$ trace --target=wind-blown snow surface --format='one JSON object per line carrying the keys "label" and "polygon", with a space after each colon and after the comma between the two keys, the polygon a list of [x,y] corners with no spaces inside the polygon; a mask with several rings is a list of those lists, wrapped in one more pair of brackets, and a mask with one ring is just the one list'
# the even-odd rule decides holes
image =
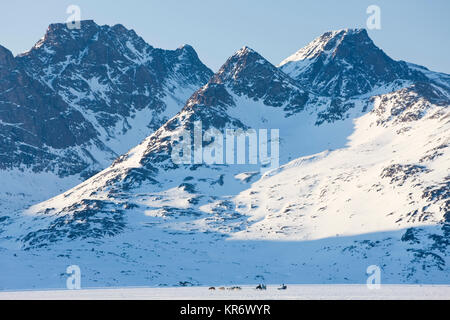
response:
{"label": "wind-blown snow surface", "polygon": [[262,300],[364,300],[448,300],[450,296],[450,286],[397,285],[383,285],[380,289],[371,290],[364,285],[289,285],[287,290],[277,290],[280,286],[268,286],[267,291],[259,291],[252,287],[243,287],[239,290],[219,289],[212,291],[207,287],[183,288],[129,288],[78,290],[36,291],[8,292],[0,292],[0,299],[13,300],[23,299],[30,300],[145,300]]}
{"label": "wind-blown snow surface", "polygon": [[[365,283],[367,266],[377,265],[382,269],[382,283],[423,283],[446,284],[450,282],[448,242],[450,234],[449,199],[449,95],[446,87],[431,79],[436,77],[445,82],[445,77],[431,72],[417,77],[407,70],[405,78],[394,81],[377,79],[376,89],[349,97],[324,96],[311,92],[246,46],[232,56],[209,82],[192,96],[181,111],[139,145],[115,161],[113,165],[76,187],[13,217],[9,217],[1,223],[0,255],[3,272],[0,276],[0,289],[63,288],[66,282],[66,266],[80,265],[84,287],[123,286],[181,286],[270,283]],[[173,163],[171,155],[181,129],[192,130],[195,121],[202,121],[203,129],[280,129],[280,167],[261,175],[261,165],[181,165]],[[408,64],[387,60],[392,67],[403,69]]]}

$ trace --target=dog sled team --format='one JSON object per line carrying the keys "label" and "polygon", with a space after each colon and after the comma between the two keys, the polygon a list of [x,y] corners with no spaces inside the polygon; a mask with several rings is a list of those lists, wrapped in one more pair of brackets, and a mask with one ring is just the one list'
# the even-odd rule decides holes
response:
{"label": "dog sled team", "polygon": [[[217,290],[223,291],[227,290],[234,291],[239,291],[243,288],[236,286],[228,288],[222,287],[217,288]],[[267,290],[267,286],[264,284],[259,284],[256,288],[256,290],[264,291]],[[287,287],[284,283],[282,286],[277,289],[279,290],[287,290]],[[209,290],[211,291],[215,291],[216,289],[216,287],[210,287]]]}

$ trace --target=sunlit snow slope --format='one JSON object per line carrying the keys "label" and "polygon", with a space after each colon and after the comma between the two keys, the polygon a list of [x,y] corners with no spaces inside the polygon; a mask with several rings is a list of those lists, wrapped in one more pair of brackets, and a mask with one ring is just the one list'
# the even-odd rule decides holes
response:
{"label": "sunlit snow slope", "polygon": [[[65,286],[65,266],[76,264],[82,268],[85,286],[122,286],[129,285],[174,286],[271,283],[365,283],[367,266],[379,265],[384,283],[450,283],[448,242],[450,235],[449,194],[449,105],[448,76],[430,71],[422,67],[392,60],[376,47],[363,30],[345,30],[325,34],[300,52],[313,52],[290,60],[308,59],[313,85],[305,85],[306,77],[296,77],[283,67],[277,68],[252,49],[245,47],[233,54],[208,83],[193,94],[181,111],[132,150],[117,159],[111,166],[79,185],[18,215],[6,216],[1,226],[0,253],[6,276],[0,275],[0,288],[45,288]],[[266,172],[263,164],[176,164],[171,157],[182,129],[194,132],[195,123],[201,121],[204,130],[251,129],[280,129],[280,167]],[[345,67],[333,81],[316,80]],[[342,85],[360,83],[360,79],[367,79],[366,85],[354,87]],[[212,142],[208,141],[201,146],[207,151]],[[342,55],[350,51],[358,54]]]}

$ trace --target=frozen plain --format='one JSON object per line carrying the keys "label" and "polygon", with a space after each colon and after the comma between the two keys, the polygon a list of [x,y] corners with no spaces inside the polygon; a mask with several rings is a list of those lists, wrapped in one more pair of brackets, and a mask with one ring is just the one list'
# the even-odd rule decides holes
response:
{"label": "frozen plain", "polygon": [[267,291],[259,291],[252,287],[246,286],[240,291],[233,291],[228,289],[222,290],[217,289],[213,291],[206,287],[172,288],[133,288],[99,289],[31,291],[5,292],[0,292],[0,299],[5,300],[120,300],[450,300],[450,286],[444,285],[381,285],[380,289],[370,289],[365,285],[288,285],[288,289],[284,291],[278,290],[278,286],[268,286]]}

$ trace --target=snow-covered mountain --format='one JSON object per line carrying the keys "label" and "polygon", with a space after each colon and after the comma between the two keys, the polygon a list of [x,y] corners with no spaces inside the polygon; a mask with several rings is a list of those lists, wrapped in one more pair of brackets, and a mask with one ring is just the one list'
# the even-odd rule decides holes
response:
{"label": "snow-covered mountain", "polygon": [[[208,80],[213,74],[199,59],[193,48],[187,45],[175,50],[165,50],[152,47],[134,32],[121,25],[101,26],[92,21],[81,21],[81,29],[68,29],[66,24],[51,24],[44,37],[29,51],[14,58],[9,50],[0,46],[0,131],[3,139],[0,148],[0,176],[3,181],[12,181],[0,188],[0,197],[19,196],[14,201],[24,206],[34,199],[42,200],[57,194],[110,165],[115,158],[131,149],[181,110],[187,98]],[[39,191],[28,188],[29,183],[36,186]],[[35,197],[41,190],[43,195]]]}
{"label": "snow-covered mountain", "polygon": [[213,74],[199,59],[193,47],[186,45],[176,50],[166,50],[154,48],[148,44],[132,30],[128,30],[123,25],[107,26],[100,26],[91,21],[81,21],[81,29],[68,29],[66,24],[54,24],[50,25],[45,36],[27,53],[20,55],[17,59],[27,73],[54,90],[71,107],[82,112],[85,117],[96,129],[98,138],[115,153],[119,155],[126,152],[158,128],[179,111],[191,94],[208,81]]}
{"label": "snow-covered mountain", "polygon": [[355,120],[355,132],[350,136],[348,145],[344,148],[297,159],[269,173],[236,198],[240,213],[251,216],[251,221],[258,221],[237,237],[301,240],[311,240],[337,236],[344,236],[421,226],[441,226],[444,232],[448,227],[450,209],[449,192],[449,165],[450,156],[448,146],[450,140],[449,101],[448,94],[432,84],[420,83],[398,91],[373,97],[373,111]]}
{"label": "snow-covered mountain", "polygon": [[[3,287],[24,286],[29,283],[57,286],[65,277],[59,273],[68,265],[79,263],[88,285],[207,285],[231,283],[248,284],[264,281],[270,283],[365,283],[367,266],[378,265],[383,271],[383,281],[393,283],[449,283],[449,116],[450,96],[448,76],[430,71],[422,67],[392,60],[374,45],[364,30],[346,30],[326,34],[301,51],[292,63],[307,58],[314,70],[322,69],[313,76],[307,68],[295,75],[287,69],[289,62],[277,68],[252,49],[245,47],[235,53],[209,81],[189,98],[183,109],[137,146],[116,160],[111,166],[77,186],[20,214],[12,214],[3,218],[0,251],[7,270],[22,275],[30,270],[23,262],[30,260],[35,271],[52,259],[53,265],[44,272],[11,282],[0,277]],[[196,141],[199,124],[204,132],[216,132],[215,140],[206,135],[203,141],[185,153],[192,162],[179,163],[174,160],[174,153],[183,141]],[[244,131],[248,135],[246,161],[255,152],[257,163],[239,164],[234,151]],[[335,84],[316,80],[326,74],[334,74]],[[251,140],[260,142],[259,150],[252,149]],[[359,86],[366,77],[371,85]],[[266,142],[260,134],[267,131],[269,135]],[[271,158],[279,148],[279,159]],[[220,153],[221,146],[231,147]],[[381,62],[383,71],[376,71]]]}
{"label": "snow-covered mountain", "polygon": [[428,80],[423,72],[409,67],[406,62],[393,60],[377,47],[369,37],[365,29],[345,29],[325,33],[291,56],[281,62],[280,68],[301,84],[310,87],[316,92],[322,95],[332,96],[347,97],[368,93],[400,80],[405,80],[414,82]]}
{"label": "snow-covered mountain", "polygon": [[[54,224],[53,217],[50,225],[28,234],[25,241],[30,246],[40,246],[59,239],[69,238],[103,237],[106,230],[88,222],[91,218],[111,225],[107,232],[113,234],[124,231],[126,213],[117,215],[118,208],[128,208],[139,211],[144,210],[147,216],[168,216],[188,210],[192,216],[206,215],[213,223],[217,228],[227,228],[227,224],[217,224],[227,212],[233,216],[235,208],[227,208],[232,203],[221,198],[231,196],[250,186],[250,182],[261,175],[261,164],[219,164],[191,163],[183,165],[174,163],[172,154],[181,130],[186,130],[194,138],[195,124],[201,121],[202,131],[214,129],[226,134],[226,130],[269,129],[283,128],[283,137],[279,145],[281,161],[285,162],[299,154],[320,151],[330,145],[337,146],[345,142],[346,134],[332,136],[318,133],[330,130],[334,126],[327,123],[321,127],[316,125],[317,113],[316,103],[324,103],[326,108],[327,100],[312,97],[291,79],[252,49],[244,47],[229,59],[212,79],[188,100],[183,110],[133,150],[116,160],[112,166],[73,189],[49,201],[33,208],[33,212],[43,210],[47,212],[45,216],[56,217],[61,223]],[[86,216],[86,228],[74,233],[73,223],[78,224],[80,215]],[[299,134],[317,136],[313,143],[308,138],[303,144],[298,138]],[[163,202],[151,201],[152,211],[144,204],[161,194]],[[203,156],[209,154],[207,141],[203,141]],[[176,203],[167,202],[167,191]],[[211,207],[205,211],[204,206]]]}

